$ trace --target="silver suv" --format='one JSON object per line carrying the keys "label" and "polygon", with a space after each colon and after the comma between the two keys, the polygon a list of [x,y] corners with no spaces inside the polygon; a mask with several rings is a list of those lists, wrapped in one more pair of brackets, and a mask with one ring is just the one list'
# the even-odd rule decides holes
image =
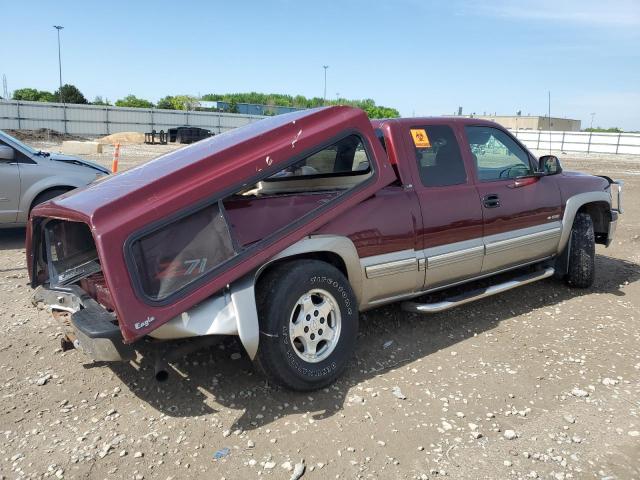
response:
{"label": "silver suv", "polygon": [[0,228],[25,226],[29,213],[34,206],[75,188],[87,185],[101,177],[110,174],[109,170],[95,163],[71,156],[40,151],[28,146],[0,130]]}

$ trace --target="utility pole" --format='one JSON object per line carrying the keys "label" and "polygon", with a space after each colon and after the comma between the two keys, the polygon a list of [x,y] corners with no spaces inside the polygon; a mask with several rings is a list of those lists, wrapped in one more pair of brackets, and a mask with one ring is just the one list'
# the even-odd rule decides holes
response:
{"label": "utility pole", "polygon": [[549,90],[548,92],[548,118],[549,138],[549,152],[551,155],[551,142],[552,138],[551,129],[551,94]]}
{"label": "utility pole", "polygon": [[591,117],[590,128],[590,130],[593,129],[593,125],[594,117],[596,113],[595,112],[591,112],[593,113],[590,113]]}
{"label": "utility pole", "polygon": [[326,104],[326,100],[327,84],[327,69],[330,67],[327,65],[323,65],[324,73],[324,89],[323,100],[323,104]]}
{"label": "utility pole", "polygon": [[61,61],[61,54],[60,35],[60,31],[65,27],[57,25],[52,26],[57,30],[58,49],[59,67],[59,84],[60,90],[59,99],[61,103],[64,103],[62,87]]}
{"label": "utility pole", "polygon": [[4,100],[8,101],[9,99],[9,95],[6,76],[7,75],[3,74],[3,94]]}

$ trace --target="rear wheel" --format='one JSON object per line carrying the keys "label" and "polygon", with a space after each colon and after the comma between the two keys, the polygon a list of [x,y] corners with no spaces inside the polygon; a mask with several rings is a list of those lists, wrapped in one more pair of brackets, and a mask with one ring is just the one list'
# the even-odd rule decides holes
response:
{"label": "rear wheel", "polygon": [[354,351],[358,325],[358,315],[355,297],[348,281],[341,272],[328,263],[315,260],[303,260],[284,263],[267,272],[259,284],[257,293],[261,333],[259,350],[256,359],[258,366],[270,380],[291,389],[303,391],[318,389],[334,381],[342,373]]}
{"label": "rear wheel", "polygon": [[571,234],[567,274],[565,278],[568,285],[579,288],[588,288],[593,284],[595,277],[595,239],[593,222],[591,216],[585,213],[578,213],[575,218]]}

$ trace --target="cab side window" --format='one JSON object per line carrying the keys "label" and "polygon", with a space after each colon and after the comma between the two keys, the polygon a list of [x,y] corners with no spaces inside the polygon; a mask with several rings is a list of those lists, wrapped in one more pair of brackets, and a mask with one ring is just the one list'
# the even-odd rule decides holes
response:
{"label": "cab side window", "polygon": [[465,130],[470,146],[471,152],[475,160],[478,173],[479,180],[483,182],[510,179],[522,176],[532,175],[533,171],[527,152],[521,147],[507,134],[501,130],[495,128],[483,126],[466,126]]}
{"label": "cab side window", "polygon": [[438,125],[411,128],[410,132],[415,150],[416,159],[422,184],[427,187],[438,187],[462,184],[466,183],[467,177],[459,146],[453,131],[449,126]]}

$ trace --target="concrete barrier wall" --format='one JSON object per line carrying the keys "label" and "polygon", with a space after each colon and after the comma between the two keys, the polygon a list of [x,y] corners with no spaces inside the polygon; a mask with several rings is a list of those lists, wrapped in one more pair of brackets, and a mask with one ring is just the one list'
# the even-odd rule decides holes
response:
{"label": "concrete barrier wall", "polygon": [[251,123],[264,118],[263,116],[197,111],[183,111],[72,104],[12,101],[0,101],[0,129],[27,129],[32,130],[45,128],[80,136],[102,136],[125,131],[145,132],[165,130],[179,126],[192,126],[205,128],[219,133]]}
{"label": "concrete barrier wall", "polygon": [[545,150],[592,153],[627,154],[640,154],[640,134],[626,133],[602,133],[525,130],[510,130],[517,138],[529,148],[537,150]]}

